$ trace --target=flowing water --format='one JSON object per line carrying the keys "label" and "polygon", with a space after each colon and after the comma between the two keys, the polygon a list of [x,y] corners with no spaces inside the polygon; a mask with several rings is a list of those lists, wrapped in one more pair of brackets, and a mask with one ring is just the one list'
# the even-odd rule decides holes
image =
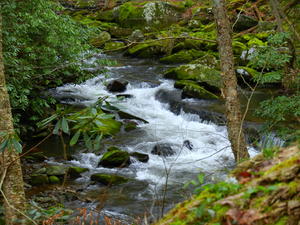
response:
{"label": "flowing water", "polygon": [[[107,212],[134,217],[142,216],[145,211],[150,214],[159,215],[162,209],[167,210],[179,201],[189,196],[190,192],[183,188],[184,183],[196,178],[198,173],[206,173],[206,181],[214,179],[223,179],[226,174],[226,170],[234,165],[234,161],[227,135],[226,127],[205,121],[196,114],[191,114],[180,110],[175,114],[170,109],[170,105],[165,101],[159,101],[158,93],[165,92],[171,93],[171,97],[180,96],[180,91],[173,88],[173,81],[162,79],[162,72],[168,68],[164,65],[159,64],[153,61],[112,56],[118,61],[118,65],[113,67],[107,67],[108,72],[100,75],[79,85],[68,84],[55,90],[53,94],[64,103],[80,105],[89,105],[95,102],[99,97],[108,96],[109,101],[125,111],[149,122],[147,123],[139,123],[138,129],[126,133],[122,132],[115,138],[104,141],[104,146],[115,145],[129,152],[136,151],[149,154],[149,160],[146,164],[134,160],[128,168],[116,169],[110,169],[96,166],[102,154],[86,153],[78,153],[73,160],[67,163],[79,166],[89,168],[90,172],[86,173],[84,177],[77,180],[78,184],[88,184],[90,175],[97,172],[119,174],[133,179],[130,183],[113,187],[108,190],[108,195],[104,208]],[[132,98],[118,100],[115,95],[106,90],[105,83],[116,78],[122,78],[130,81],[125,94],[131,94]],[[82,192],[96,201],[91,203],[88,207],[97,207],[97,202],[106,189],[100,185],[93,184],[84,187]],[[175,151],[174,155],[166,157],[150,154],[153,148],[157,143],[168,144]],[[211,104],[217,104],[217,102],[190,99],[183,102],[205,108]],[[191,150],[183,143],[188,140],[192,146]],[[249,148],[251,155],[255,154],[255,149]],[[99,57],[108,57],[103,54]]]}

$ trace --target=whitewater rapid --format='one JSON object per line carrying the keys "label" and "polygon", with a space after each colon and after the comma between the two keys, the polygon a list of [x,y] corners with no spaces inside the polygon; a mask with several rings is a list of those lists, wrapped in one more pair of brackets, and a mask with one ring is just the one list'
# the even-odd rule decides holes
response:
{"label": "whitewater rapid", "polygon": [[[128,176],[137,180],[145,181],[151,185],[164,185],[167,176],[169,184],[183,184],[200,173],[220,175],[227,169],[234,165],[234,159],[228,139],[226,127],[217,125],[210,122],[203,121],[198,115],[189,114],[181,112],[177,116],[169,110],[169,104],[159,102],[154,95],[160,90],[174,90],[174,81],[162,79],[161,74],[156,74],[155,82],[159,85],[154,85],[150,82],[138,82],[139,79],[143,80],[143,77],[153,75],[153,67],[145,65],[138,65],[138,73],[136,73],[135,65],[122,66],[124,65],[114,67],[107,67],[107,77],[102,74],[79,85],[68,84],[62,87],[57,88],[54,95],[59,98],[64,102],[71,104],[89,105],[95,103],[99,97],[108,97],[108,101],[120,108],[122,110],[148,121],[150,123],[139,123],[138,130],[133,132],[133,138],[130,133],[120,134],[126,137],[128,135],[128,140],[118,145],[121,148],[129,152],[136,151],[149,154],[149,161],[146,163],[142,163],[135,160],[128,168],[118,169],[110,169],[98,167],[98,162],[101,156],[93,153],[81,153],[76,160],[71,161],[72,164],[78,165],[89,168],[92,172],[98,172],[117,173]],[[123,71],[129,71],[131,78],[136,75],[136,80],[132,79],[127,88],[126,92],[122,93],[132,95],[132,98],[125,99],[121,100],[116,98],[116,95],[111,93],[106,90],[105,84],[116,78],[127,78]],[[165,144],[169,144],[176,153],[175,155],[164,157],[151,154],[151,151],[157,143]],[[192,151],[183,144],[187,139],[193,146]],[[249,148],[250,155],[256,154],[255,149]]]}

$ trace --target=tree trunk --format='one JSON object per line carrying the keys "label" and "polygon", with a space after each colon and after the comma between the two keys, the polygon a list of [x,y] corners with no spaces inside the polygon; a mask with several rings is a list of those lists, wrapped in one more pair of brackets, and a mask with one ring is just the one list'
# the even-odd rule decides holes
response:
{"label": "tree trunk", "polygon": [[[25,208],[25,197],[23,183],[23,179],[20,161],[19,156],[16,151],[12,150],[5,149],[3,153],[1,153],[0,158],[0,182],[1,194],[3,190],[5,202],[4,200],[5,220],[7,225],[17,224],[21,224],[20,220],[25,218],[15,209],[23,212]],[[9,96],[7,92],[5,80],[3,59],[2,50],[2,17],[0,13],[0,132],[9,133],[13,133],[14,131],[12,119],[11,109],[9,100]],[[3,141],[0,136],[0,143]]]}
{"label": "tree trunk", "polygon": [[250,157],[249,156],[246,146],[244,135],[242,128],[242,119],[240,109],[240,105],[238,97],[237,86],[237,81],[235,73],[234,64],[232,45],[231,32],[231,27],[227,15],[225,7],[224,0],[213,0],[214,4],[214,13],[216,24],[217,24],[219,52],[221,64],[221,73],[223,84],[223,93],[225,98],[225,102],[228,134],[234,156],[236,161],[238,162],[242,159]]}

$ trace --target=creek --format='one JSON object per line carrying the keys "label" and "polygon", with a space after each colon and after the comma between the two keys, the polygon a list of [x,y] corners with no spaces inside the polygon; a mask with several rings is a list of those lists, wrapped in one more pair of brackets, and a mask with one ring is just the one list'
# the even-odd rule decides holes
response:
{"label": "creek", "polygon": [[[93,200],[89,203],[77,202],[70,202],[71,207],[86,207],[92,209],[102,208],[105,212],[128,221],[132,218],[142,217],[145,213],[149,216],[157,217],[171,208],[180,201],[189,197],[192,193],[189,188],[185,189],[183,187],[187,182],[197,179],[198,173],[204,173],[206,182],[227,178],[226,174],[234,165],[234,161],[227,135],[226,127],[220,124],[224,117],[220,112],[223,110],[221,101],[211,100],[181,99],[179,90],[173,87],[174,81],[163,79],[162,73],[170,67],[148,59],[144,60],[124,57],[119,55],[108,56],[99,54],[100,58],[114,59],[118,62],[117,66],[107,67],[107,72],[85,82],[79,85],[68,84],[51,91],[53,95],[63,103],[82,106],[87,106],[96,102],[99,97],[107,96],[109,101],[124,111],[148,121],[148,123],[139,122],[138,129],[128,132],[120,132],[115,138],[102,140],[103,151],[98,153],[87,152],[83,146],[79,145],[73,159],[63,164],[74,165],[91,169],[83,177],[76,180],[74,185],[81,186],[80,194],[87,196]],[[127,168],[109,169],[98,166],[99,159],[107,147],[113,145],[130,152],[138,151],[149,155],[149,160],[146,164],[133,159],[132,164]],[[108,188],[90,182],[90,175],[97,172],[117,174],[131,178],[130,182],[125,184]],[[130,81],[124,94],[129,94],[133,97],[120,100],[113,94],[106,90],[105,83],[117,78],[121,78]],[[174,155],[166,157],[150,154],[155,144],[168,144],[175,151]],[[254,105],[259,101],[264,94],[257,92]],[[250,155],[254,155],[258,152],[249,146]],[[191,146],[184,144],[187,140]],[[88,62],[93,63],[96,58]]]}

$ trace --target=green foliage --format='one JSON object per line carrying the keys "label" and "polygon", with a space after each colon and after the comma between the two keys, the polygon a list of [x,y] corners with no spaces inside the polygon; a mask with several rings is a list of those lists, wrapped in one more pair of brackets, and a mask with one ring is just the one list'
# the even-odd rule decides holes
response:
{"label": "green foliage", "polygon": [[[205,223],[213,218],[220,216],[223,212],[227,210],[227,208],[218,204],[213,204],[212,206],[212,203],[217,201],[227,196],[232,195],[236,193],[240,190],[241,186],[241,185],[233,183],[223,182],[217,182],[219,183],[211,184],[207,184],[201,187],[196,189],[196,193],[197,193],[201,200],[199,201],[200,203],[193,211],[194,214],[196,218],[203,223],[198,223],[201,224],[205,224]],[[201,176],[198,176],[198,181],[196,181],[197,186],[198,185],[203,183],[203,175],[199,175]]]}
{"label": "green foliage", "polygon": [[260,108],[257,110],[256,115],[260,116],[268,121],[266,128],[267,130],[276,127],[279,135],[284,138],[291,141],[300,137],[299,127],[296,127],[300,114],[300,94],[299,92],[291,96],[279,96],[269,100],[264,101],[260,104]]}
{"label": "green foliage", "polygon": [[16,133],[14,133],[0,132],[0,140],[2,140],[2,142],[0,142],[0,153],[7,149],[7,150],[12,151],[14,150],[15,151],[18,153],[21,153],[22,151],[22,145],[20,143],[21,140],[20,139]]}
{"label": "green foliage", "polygon": [[39,206],[36,202],[32,201],[31,200],[30,205],[27,215],[32,219],[35,221],[39,221],[41,222],[50,218],[54,218],[54,221],[57,222],[65,223],[71,219],[73,211],[69,209],[66,209],[63,205],[57,204],[56,206],[52,206],[46,209]]}
{"label": "green foliage", "polygon": [[82,53],[87,51],[90,47],[86,44],[91,33],[87,29],[73,21],[67,16],[58,14],[63,9],[53,1],[34,0],[28,1],[5,0],[1,2],[1,10],[3,18],[3,51],[7,86],[11,100],[15,122],[26,123],[40,119],[45,113],[45,108],[49,108],[55,101],[52,97],[46,96],[41,98],[41,93],[49,88],[58,86],[66,82],[82,81],[92,76],[92,73],[82,70],[78,61],[83,57]]}
{"label": "green foliage", "polygon": [[91,106],[81,110],[77,111],[71,108],[64,107],[59,105],[57,106],[56,113],[40,122],[38,124],[39,128],[43,128],[55,121],[55,124],[52,128],[53,134],[58,135],[64,133],[69,135],[72,134],[72,137],[70,141],[71,146],[75,145],[81,137],[82,137],[87,148],[93,150],[98,150],[103,136],[111,136],[119,132],[120,128],[122,124],[114,119],[114,115],[104,113],[101,109],[102,103],[103,103],[101,98],[97,103]]}
{"label": "green foliage", "polygon": [[267,159],[272,159],[276,153],[276,151],[277,153],[279,149],[275,147],[266,147],[268,148],[264,148],[262,151],[263,156]]}

